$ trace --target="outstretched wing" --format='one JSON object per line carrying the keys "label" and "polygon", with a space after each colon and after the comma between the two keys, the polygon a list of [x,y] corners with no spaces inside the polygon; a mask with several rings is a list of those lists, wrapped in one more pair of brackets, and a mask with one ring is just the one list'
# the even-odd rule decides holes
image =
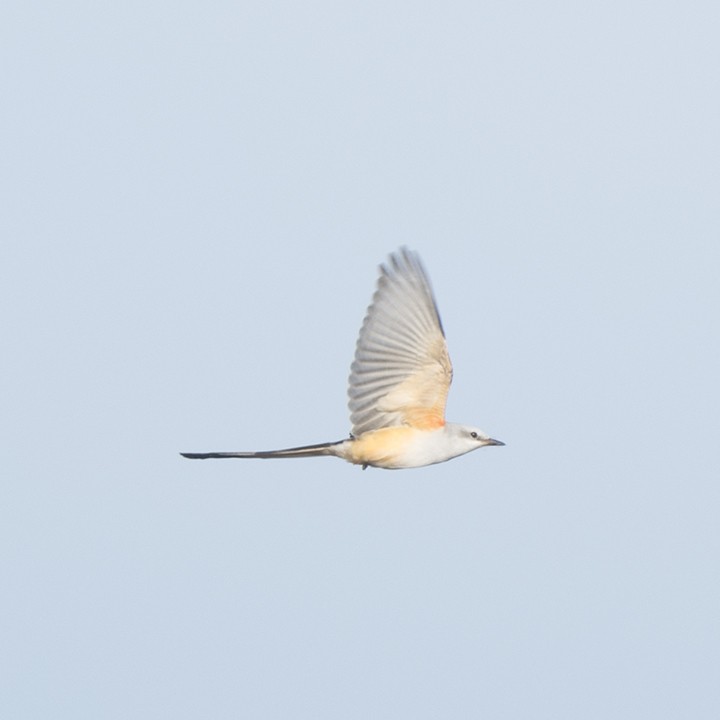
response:
{"label": "outstretched wing", "polygon": [[446,401],[452,377],[452,368],[440,319],[429,282],[417,254],[404,249],[390,256],[389,266],[382,265],[378,286],[360,331],[349,381],[349,404],[353,434],[356,438],[366,432],[392,426],[409,425],[423,430],[443,426]]}

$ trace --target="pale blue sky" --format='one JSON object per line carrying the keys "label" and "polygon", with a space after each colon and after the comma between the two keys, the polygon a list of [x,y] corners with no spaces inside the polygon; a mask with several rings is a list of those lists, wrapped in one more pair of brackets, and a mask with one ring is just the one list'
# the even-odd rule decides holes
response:
{"label": "pale blue sky", "polygon": [[[720,326],[720,10],[715,2],[601,3],[150,2],[94,3],[9,2],[0,13],[3,238],[0,254],[2,496],[0,500],[0,716],[10,718],[548,718],[717,718],[720,705],[720,472],[718,467]],[[345,386],[357,332],[374,287],[378,264],[402,244],[420,252],[433,282],[456,371],[447,416],[476,425],[507,443],[435,467],[399,472],[360,469],[333,459],[189,463],[178,451],[264,449],[340,439],[348,433]]]}

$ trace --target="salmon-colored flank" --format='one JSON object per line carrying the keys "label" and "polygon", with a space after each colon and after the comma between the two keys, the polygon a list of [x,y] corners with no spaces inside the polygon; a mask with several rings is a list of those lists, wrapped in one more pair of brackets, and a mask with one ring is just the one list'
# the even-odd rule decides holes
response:
{"label": "salmon-colored flank", "polygon": [[413,440],[417,432],[414,428],[403,426],[379,429],[365,434],[354,440],[349,446],[347,459],[351,462],[357,464],[379,465],[384,466],[391,465],[396,457],[402,453],[407,445]]}

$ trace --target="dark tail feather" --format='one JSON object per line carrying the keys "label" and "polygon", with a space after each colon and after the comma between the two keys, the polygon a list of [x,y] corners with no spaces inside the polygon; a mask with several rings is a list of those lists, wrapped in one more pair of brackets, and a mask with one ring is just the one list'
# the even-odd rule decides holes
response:
{"label": "dark tail feather", "polygon": [[334,456],[338,454],[333,450],[338,446],[342,445],[345,441],[340,441],[292,448],[269,451],[247,452],[222,452],[200,453],[179,453],[184,457],[190,459],[244,458],[254,458],[258,459],[281,458],[311,457],[322,456]]}

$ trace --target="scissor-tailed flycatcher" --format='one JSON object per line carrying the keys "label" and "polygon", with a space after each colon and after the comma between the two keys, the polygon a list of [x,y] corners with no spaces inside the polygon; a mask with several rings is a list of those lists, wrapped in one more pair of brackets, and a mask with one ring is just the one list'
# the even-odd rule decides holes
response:
{"label": "scissor-tailed flycatcher", "polygon": [[429,282],[417,254],[404,249],[391,256],[389,266],[382,266],[377,288],[360,331],[349,381],[349,408],[351,412],[352,432],[348,440],[270,451],[244,452],[182,453],[184,457],[194,459],[223,458],[281,458],[335,456],[358,465],[394,469],[417,467],[443,462],[486,445],[505,445],[477,428],[446,422],[444,416],[446,401],[452,378],[452,368],[440,319]]}

